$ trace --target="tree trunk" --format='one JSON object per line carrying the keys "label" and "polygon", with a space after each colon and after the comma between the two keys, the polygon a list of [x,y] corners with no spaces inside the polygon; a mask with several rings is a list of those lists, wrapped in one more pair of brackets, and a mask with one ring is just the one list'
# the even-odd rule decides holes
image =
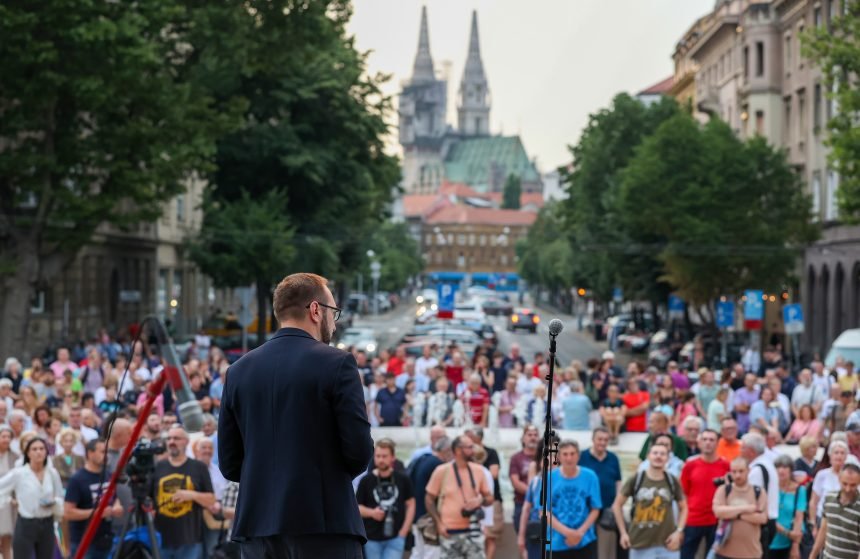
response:
{"label": "tree trunk", "polygon": [[267,306],[268,293],[269,289],[268,283],[264,281],[256,280],[257,314],[258,314],[257,321],[258,325],[257,330],[257,347],[261,346],[266,340],[268,319],[269,313]]}
{"label": "tree trunk", "polygon": [[15,249],[8,252],[8,256],[14,267],[12,272],[4,279],[2,293],[0,299],[0,355],[3,359],[14,356],[25,362],[29,356],[24,354],[27,350],[31,300],[34,293],[39,275],[39,253],[36,241],[32,238],[23,238],[16,241]]}

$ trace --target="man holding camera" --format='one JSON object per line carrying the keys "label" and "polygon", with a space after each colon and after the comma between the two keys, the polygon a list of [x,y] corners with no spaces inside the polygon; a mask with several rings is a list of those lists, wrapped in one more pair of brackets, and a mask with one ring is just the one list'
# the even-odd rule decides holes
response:
{"label": "man holding camera", "polygon": [[435,521],[439,535],[441,551],[440,559],[485,559],[485,543],[481,525],[484,514],[481,507],[493,505],[493,492],[487,482],[481,466],[473,463],[474,443],[470,438],[464,435],[455,439],[451,445],[455,461],[438,466],[431,476],[426,489],[425,504],[428,512]]}
{"label": "man holding camera", "polygon": [[408,476],[393,469],[395,457],[395,444],[389,439],[381,439],[375,444],[374,461],[375,469],[360,480],[356,493],[359,511],[363,520],[368,540],[364,547],[366,559],[399,559],[403,555],[406,536],[410,532],[415,513],[415,502],[411,482]]}

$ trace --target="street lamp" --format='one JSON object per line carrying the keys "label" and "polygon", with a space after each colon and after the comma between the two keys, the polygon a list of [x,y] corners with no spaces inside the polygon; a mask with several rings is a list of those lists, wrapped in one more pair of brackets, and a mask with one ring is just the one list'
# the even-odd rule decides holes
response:
{"label": "street lamp", "polygon": [[378,315],[378,299],[377,295],[378,289],[378,282],[380,278],[381,265],[378,260],[374,260],[375,254],[373,250],[368,250],[367,254],[372,260],[370,265],[371,273],[371,278],[373,282],[373,305],[374,315]]}

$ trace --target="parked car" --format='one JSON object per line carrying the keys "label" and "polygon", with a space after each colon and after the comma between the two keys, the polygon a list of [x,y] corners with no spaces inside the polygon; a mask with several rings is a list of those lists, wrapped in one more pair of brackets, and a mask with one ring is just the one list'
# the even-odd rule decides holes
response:
{"label": "parked car", "polygon": [[536,312],[531,309],[525,308],[517,308],[511,313],[508,323],[508,331],[514,331],[520,329],[528,330],[532,333],[536,333],[540,321],[540,317]]}
{"label": "parked car", "polygon": [[359,293],[353,293],[348,298],[345,306],[345,310],[348,310],[355,314],[362,315],[370,314],[371,309],[369,300],[366,295]]}
{"label": "parked car", "polygon": [[482,305],[482,309],[485,314],[495,316],[510,316],[513,311],[513,306],[510,302],[495,298],[487,298]]}
{"label": "parked car", "polygon": [[378,349],[378,342],[373,328],[365,328],[353,327],[346,329],[336,345],[340,349],[345,350],[352,347],[365,351],[369,357],[374,356]]}

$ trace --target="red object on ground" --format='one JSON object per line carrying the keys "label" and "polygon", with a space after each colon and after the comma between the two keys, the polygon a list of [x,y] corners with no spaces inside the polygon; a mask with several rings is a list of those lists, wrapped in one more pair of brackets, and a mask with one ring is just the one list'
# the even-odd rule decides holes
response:
{"label": "red object on ground", "polygon": [[441,310],[441,309],[437,311],[437,318],[442,319],[453,319],[453,310]]}

